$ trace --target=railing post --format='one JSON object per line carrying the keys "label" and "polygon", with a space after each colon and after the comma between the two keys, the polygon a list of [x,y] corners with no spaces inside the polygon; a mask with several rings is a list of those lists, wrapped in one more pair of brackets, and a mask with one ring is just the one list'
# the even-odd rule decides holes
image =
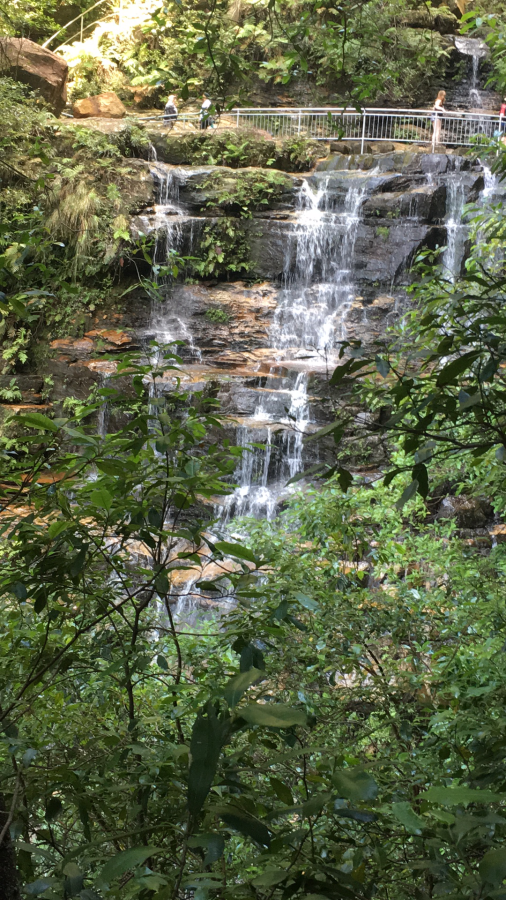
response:
{"label": "railing post", "polygon": [[241,110],[237,109],[237,118],[236,125],[237,129],[239,127],[239,123],[240,111]]}
{"label": "railing post", "polygon": [[301,127],[301,109],[299,109],[298,122],[298,135],[300,135]]}
{"label": "railing post", "polygon": [[80,20],[80,41],[82,44],[83,40],[83,15],[81,15]]}
{"label": "railing post", "polygon": [[366,123],[367,110],[365,108],[363,111],[362,139],[361,137],[361,154],[365,153],[364,152],[365,139]]}

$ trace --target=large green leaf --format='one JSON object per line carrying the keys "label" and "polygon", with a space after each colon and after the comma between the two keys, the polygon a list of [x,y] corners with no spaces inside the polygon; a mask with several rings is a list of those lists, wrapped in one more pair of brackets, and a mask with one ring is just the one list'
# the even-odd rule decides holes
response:
{"label": "large green leaf", "polygon": [[487,790],[474,789],[463,786],[451,787],[433,786],[422,794],[423,798],[427,800],[449,806],[456,805],[462,805],[466,806],[470,803],[485,803],[498,802],[505,799],[506,795],[497,793]]}
{"label": "large green leaf", "polygon": [[123,875],[128,871],[133,869],[145,862],[145,860],[156,853],[160,852],[158,848],[151,846],[144,846],[121,851],[109,860],[102,869],[99,876],[99,882],[102,884],[108,884]]}
{"label": "large green leaf", "polygon": [[230,810],[224,810],[220,812],[221,817],[228,826],[238,831],[245,836],[250,837],[258,844],[269,847],[270,843],[270,832],[264,823],[235,808],[230,808]]}
{"label": "large green leaf", "polygon": [[217,718],[214,708],[210,707],[205,714],[199,713],[193,727],[190,748],[192,762],[190,766],[188,785],[188,806],[190,813],[194,815],[199,812],[209,792],[213,782],[224,738],[226,733],[222,723]]}
{"label": "large green leaf", "polygon": [[506,877],[506,846],[488,851],[482,859],[479,865],[479,871],[481,879],[485,882],[495,885],[500,885]]}
{"label": "large green leaf", "polygon": [[286,879],[289,873],[289,871],[285,869],[275,868],[270,868],[265,870],[262,874],[254,878],[252,883],[254,887],[265,888],[271,887],[280,883]]}
{"label": "large green leaf", "polygon": [[225,686],[223,693],[226,701],[231,708],[235,707],[240,700],[247,688],[256,682],[264,678],[266,673],[256,668],[252,668],[245,672],[241,672],[232,678]]}
{"label": "large green leaf", "polygon": [[270,727],[287,728],[296,725],[305,725],[307,718],[306,713],[301,709],[292,708],[284,704],[260,703],[252,703],[240,709],[240,714],[249,724]]}
{"label": "large green leaf", "polygon": [[479,356],[479,351],[470,351],[445,365],[443,369],[439,372],[436,383],[438,387],[449,384],[465,371],[470,368]]}
{"label": "large green leaf", "polygon": [[33,427],[54,433],[58,433],[58,427],[53,421],[43,414],[34,412],[34,413],[17,414],[16,421],[20,424],[26,427]]}
{"label": "large green leaf", "polygon": [[250,549],[241,545],[225,541],[219,541],[214,545],[218,551],[226,555],[251,562],[256,564],[256,557]]}
{"label": "large green leaf", "polygon": [[378,786],[374,778],[367,772],[361,769],[350,769],[352,768],[334,773],[332,780],[338,790],[341,797],[357,802],[364,801],[373,800],[377,797],[378,791]]}
{"label": "large green leaf", "polygon": [[414,812],[411,806],[408,802],[396,802],[392,804],[392,812],[396,819],[412,834],[420,835],[426,823]]}

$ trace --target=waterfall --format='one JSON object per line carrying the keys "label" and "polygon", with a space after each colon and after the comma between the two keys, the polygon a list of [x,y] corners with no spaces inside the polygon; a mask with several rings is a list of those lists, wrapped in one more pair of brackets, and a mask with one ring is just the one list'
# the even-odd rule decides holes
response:
{"label": "waterfall", "polygon": [[464,255],[466,235],[467,230],[462,222],[466,198],[464,179],[460,175],[459,171],[452,172],[447,185],[447,211],[445,223],[446,224],[447,244],[443,257],[443,266],[453,283],[460,274]]}
{"label": "waterfall", "polygon": [[[308,360],[312,360],[311,368],[320,367],[335,350],[336,344],[346,336],[346,315],[355,297],[353,281],[353,260],[361,209],[369,179],[363,172],[345,178],[345,194],[340,209],[329,210],[329,178],[323,178],[315,191],[305,179],[299,193],[298,204],[284,276],[284,283],[270,334],[274,351],[288,373],[281,376],[276,365],[272,366],[265,387],[260,391],[254,415],[238,427],[236,439],[245,451],[234,476],[238,486],[225,503],[222,515],[224,524],[241,515],[272,518],[280,501],[290,490],[285,484],[303,470],[303,438],[312,425],[310,416]],[[258,446],[258,436],[262,439],[263,447]],[[295,266],[289,263],[295,256]]]}
{"label": "waterfall", "polygon": [[[330,352],[337,342],[345,337],[345,318],[354,297],[352,278],[354,249],[367,180],[363,176],[351,180],[346,192],[342,211],[330,213],[327,209],[328,177],[315,192],[305,180],[299,193],[297,218],[292,240],[295,244],[295,267],[286,269],[284,277],[285,287],[281,293],[272,331],[273,340],[277,348],[312,351],[316,354]],[[290,252],[287,259],[293,258]]]}
{"label": "waterfall", "polygon": [[480,89],[480,62],[489,55],[488,47],[482,40],[474,38],[459,37],[454,38],[455,47],[460,54],[468,61],[470,60],[470,70],[466,80],[467,92],[467,104],[469,108],[476,109],[483,109],[485,106],[484,98]]}

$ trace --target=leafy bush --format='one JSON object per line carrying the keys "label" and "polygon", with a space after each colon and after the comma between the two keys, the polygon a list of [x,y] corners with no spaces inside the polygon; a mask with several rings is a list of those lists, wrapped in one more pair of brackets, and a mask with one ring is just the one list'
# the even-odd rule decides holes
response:
{"label": "leafy bush", "polygon": [[230,314],[225,310],[221,308],[211,308],[206,311],[205,315],[207,319],[216,324],[228,324],[230,320]]}

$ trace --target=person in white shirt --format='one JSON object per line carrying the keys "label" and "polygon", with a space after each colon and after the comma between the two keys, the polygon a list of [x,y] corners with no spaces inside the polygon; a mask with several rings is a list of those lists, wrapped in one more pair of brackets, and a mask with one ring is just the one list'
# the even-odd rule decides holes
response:
{"label": "person in white shirt", "polygon": [[171,94],[168,98],[165,106],[164,115],[163,119],[164,123],[170,123],[173,125],[176,121],[178,116],[178,112],[176,104],[176,99],[175,95]]}
{"label": "person in white shirt", "polygon": [[202,94],[202,103],[200,111],[200,128],[205,129],[213,125],[213,121],[209,114],[209,110],[212,105],[211,101],[206,94]]}

